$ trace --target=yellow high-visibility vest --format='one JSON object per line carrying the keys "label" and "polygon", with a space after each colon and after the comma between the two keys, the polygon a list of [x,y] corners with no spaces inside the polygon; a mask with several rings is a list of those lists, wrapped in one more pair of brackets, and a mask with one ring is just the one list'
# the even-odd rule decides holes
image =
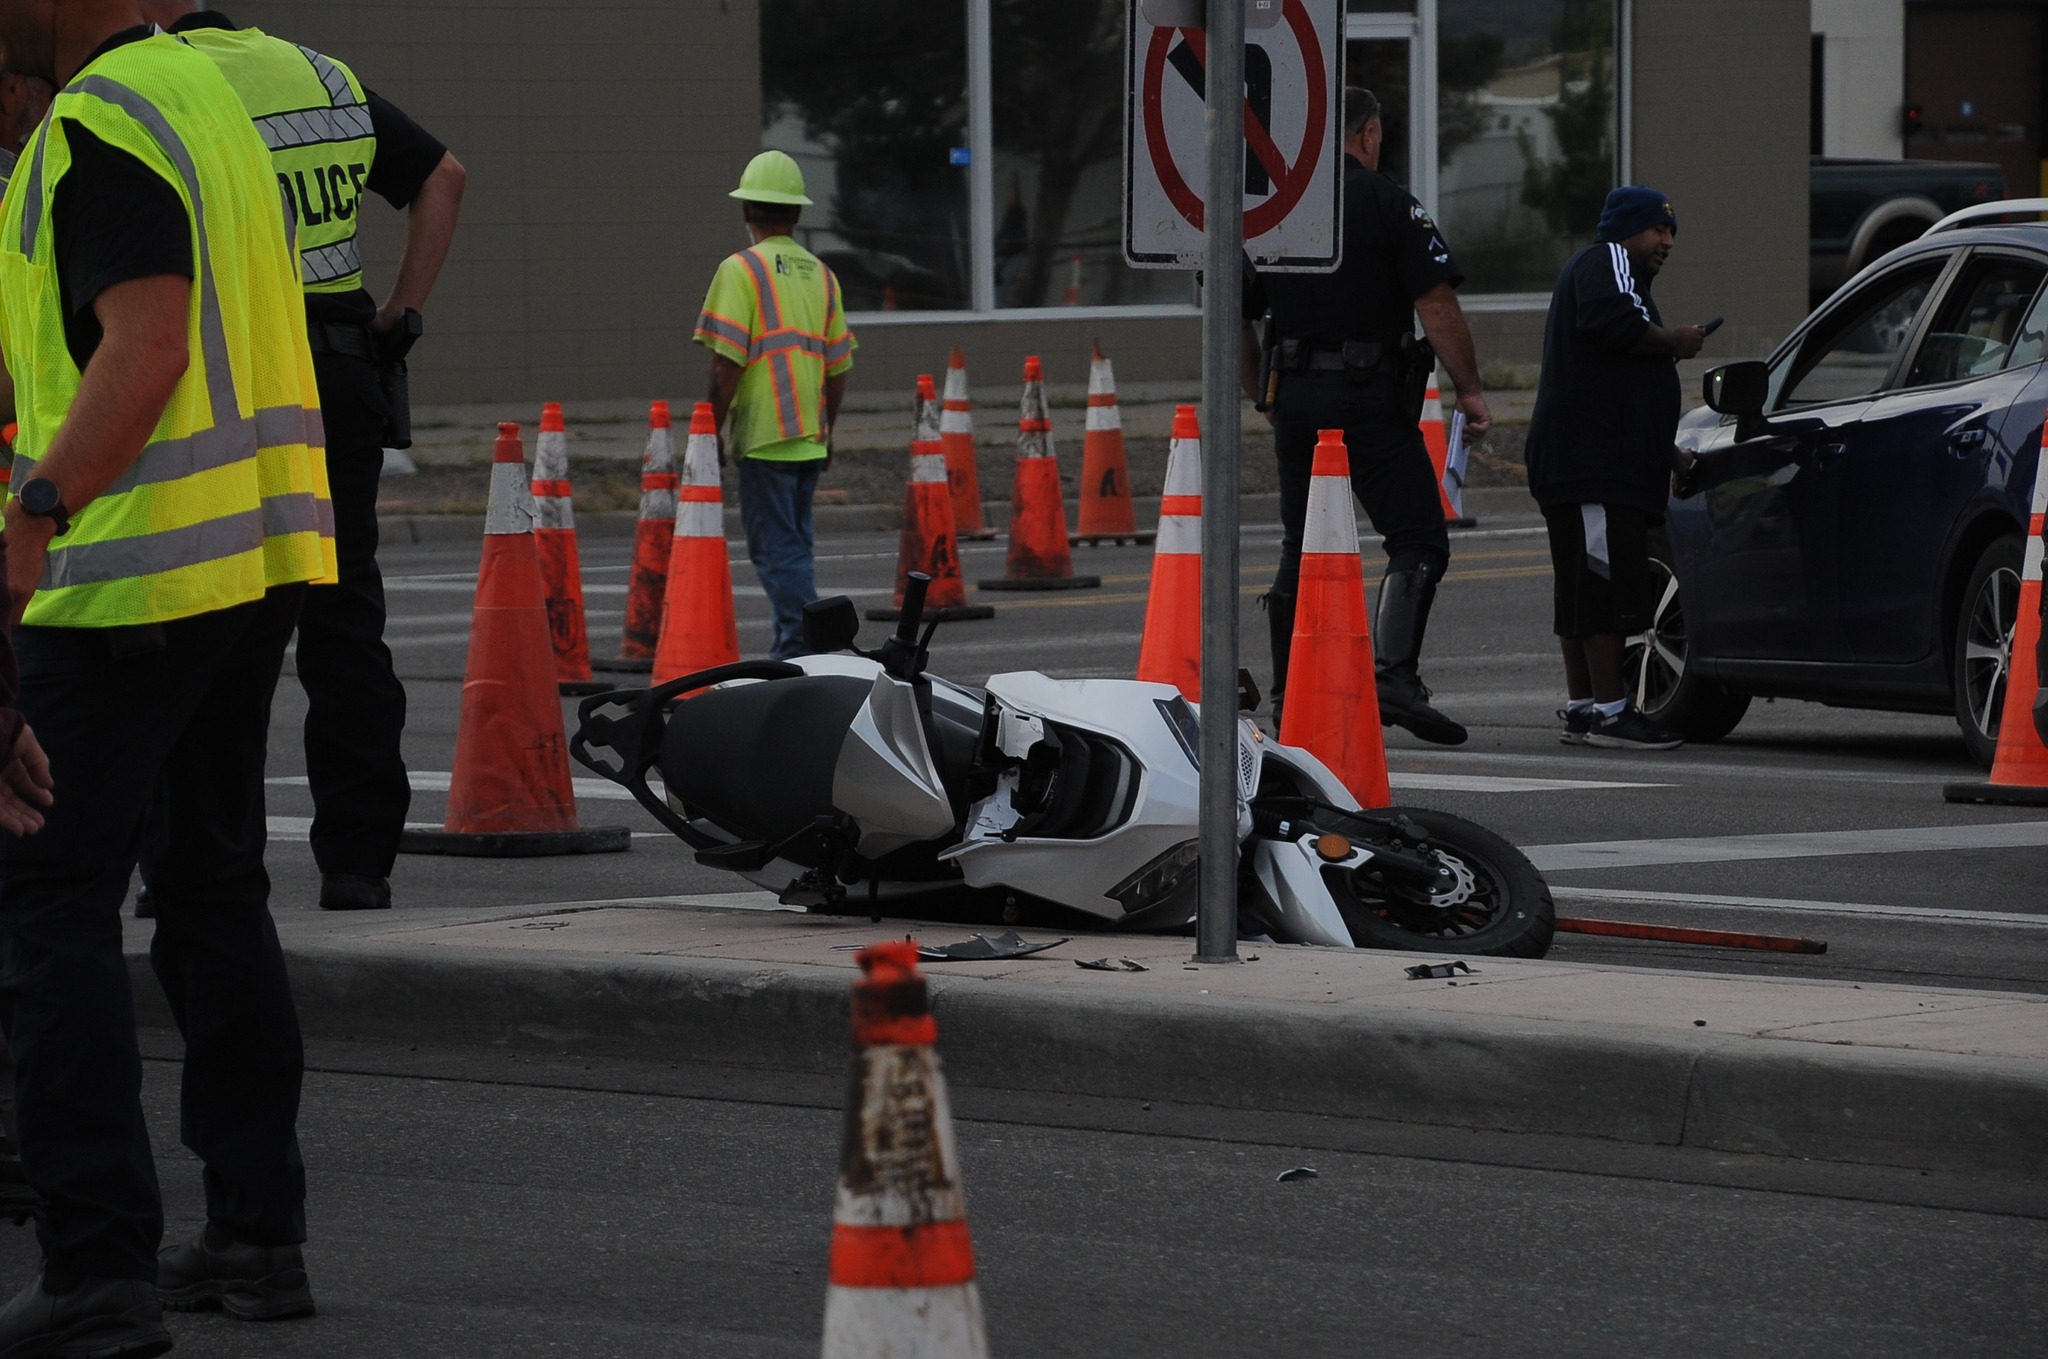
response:
{"label": "yellow high-visibility vest", "polygon": [[64,128],[69,121],[133,156],[175,188],[188,212],[196,274],[188,310],[189,363],[145,449],[108,491],[74,513],[69,533],[51,540],[46,568],[24,620],[35,626],[105,627],[163,622],[250,602],[275,585],[337,579],[323,436],[291,225],[264,147],[238,98],[211,60],[161,34],[117,47],[90,64],[63,90],[25,151],[0,214],[0,350],[15,381],[18,424],[13,486],[25,484],[69,417],[82,377],[66,346],[51,217],[55,190],[73,163]]}
{"label": "yellow high-visibility vest", "polygon": [[378,148],[363,88],[347,66],[315,51],[272,36],[259,29],[196,28],[175,36],[213,60],[236,92],[270,152],[280,185],[297,209],[302,281],[307,292],[321,294],[353,293],[363,285],[358,238],[358,210]]}
{"label": "yellow high-visibility vest", "polygon": [[856,339],[847,328],[838,280],[829,268],[789,235],[774,235],[725,259],[716,271],[696,327],[694,341],[744,368],[730,414],[732,443],[737,454],[774,461],[800,461],[824,458],[824,379],[851,369]]}

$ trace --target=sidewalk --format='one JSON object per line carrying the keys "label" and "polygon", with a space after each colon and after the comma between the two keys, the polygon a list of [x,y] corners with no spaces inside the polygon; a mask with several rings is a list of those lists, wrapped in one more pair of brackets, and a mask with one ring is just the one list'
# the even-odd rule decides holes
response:
{"label": "sidewalk", "polygon": [[[2004,993],[1764,979],[1484,958],[1456,981],[1406,979],[1420,955],[1245,944],[1241,965],[1194,967],[1184,937],[1085,935],[1039,956],[1009,962],[928,964],[948,1069],[959,1086],[1532,1133],[2048,1181],[2048,998]],[[835,1076],[844,1069],[851,946],[912,932],[939,944],[967,938],[969,928],[812,916],[776,908],[766,892],[465,910],[417,908],[367,916],[278,913],[308,1037],[469,1044],[511,1052],[688,1058],[789,1074]],[[130,958],[143,1024],[168,1022],[146,960],[147,925],[128,922]],[[1101,957],[1134,959],[1150,971],[1101,973],[1074,966]]]}

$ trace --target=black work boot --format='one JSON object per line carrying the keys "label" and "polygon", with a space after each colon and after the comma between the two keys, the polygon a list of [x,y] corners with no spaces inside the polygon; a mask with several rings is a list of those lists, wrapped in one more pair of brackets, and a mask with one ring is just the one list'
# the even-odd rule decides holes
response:
{"label": "black work boot", "polygon": [[335,911],[388,909],[392,906],[388,879],[354,874],[323,874],[319,903],[320,909]]}
{"label": "black work boot", "polygon": [[1378,698],[1383,725],[1399,725],[1425,741],[1443,745],[1458,745],[1467,741],[1467,729],[1430,705],[1430,692],[1418,676],[1419,657],[1436,588],[1436,579],[1426,568],[1388,573],[1382,582],[1377,619],[1373,630]]}
{"label": "black work boot", "polygon": [[188,1244],[168,1247],[159,1252],[156,1296],[172,1311],[188,1312],[220,1309],[241,1320],[270,1321],[313,1315],[315,1308],[299,1246],[264,1247],[236,1242],[209,1224]]}
{"label": "black work boot", "polygon": [[1260,598],[1267,615],[1273,670],[1273,681],[1270,691],[1272,718],[1276,735],[1281,724],[1282,707],[1295,619],[1297,595],[1271,590]]}
{"label": "black work boot", "polygon": [[[0,1355],[60,1359],[145,1359],[166,1353],[174,1344],[163,1324],[161,1305],[148,1281],[74,1276],[59,1282],[46,1273],[31,1282],[0,1311]],[[53,1294],[45,1286],[54,1281],[64,1290]]]}

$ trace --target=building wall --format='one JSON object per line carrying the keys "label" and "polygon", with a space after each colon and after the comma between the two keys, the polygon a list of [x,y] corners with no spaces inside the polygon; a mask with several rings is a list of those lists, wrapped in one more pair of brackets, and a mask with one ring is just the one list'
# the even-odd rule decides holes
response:
{"label": "building wall", "polygon": [[[719,258],[746,243],[735,204],[724,196],[759,145],[758,17],[751,0],[233,0],[225,6],[235,19],[332,53],[445,141],[469,171],[469,189],[456,247],[428,312],[429,331],[413,363],[416,402],[518,402],[701,392],[702,353],[688,342],[704,289]],[[373,291],[389,285],[402,236],[402,216],[374,203],[365,210],[368,273]]]}
{"label": "building wall", "polygon": [[1667,322],[1700,321],[1725,315],[1727,326],[1708,342],[1707,355],[1728,358],[1762,356],[1805,315],[1808,265],[1809,0],[1633,0],[1634,98],[1632,129],[1635,179],[1669,194],[1681,224],[1677,247],[1655,291]]}
{"label": "building wall", "polygon": [[1900,158],[1903,153],[1900,122],[1905,65],[1905,7],[1901,0],[1812,0],[1812,32],[1824,37],[1822,106],[1824,155],[1839,157]]}

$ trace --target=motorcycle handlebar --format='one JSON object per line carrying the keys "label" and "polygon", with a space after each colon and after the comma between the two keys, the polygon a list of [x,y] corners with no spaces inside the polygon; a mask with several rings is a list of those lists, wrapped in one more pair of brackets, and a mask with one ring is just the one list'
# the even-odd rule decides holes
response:
{"label": "motorcycle handlebar", "polygon": [[907,576],[898,627],[895,636],[897,640],[913,647],[916,645],[918,628],[921,622],[927,591],[932,579],[926,572],[910,572]]}

